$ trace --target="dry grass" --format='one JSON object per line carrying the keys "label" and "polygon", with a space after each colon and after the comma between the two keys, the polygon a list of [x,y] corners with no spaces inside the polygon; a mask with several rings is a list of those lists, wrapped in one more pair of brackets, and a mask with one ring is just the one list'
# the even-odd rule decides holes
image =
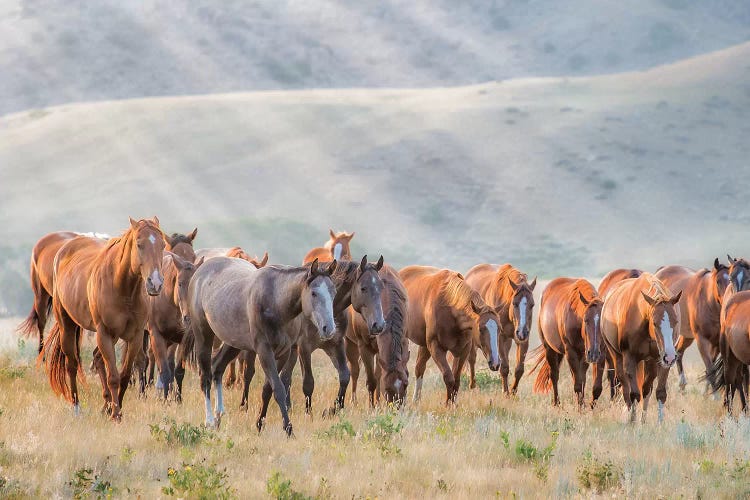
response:
{"label": "dry grass", "polygon": [[[282,431],[277,408],[272,407],[267,428],[258,436],[252,419],[257,410],[259,380],[253,381],[253,406],[248,414],[237,410],[240,395],[238,390],[228,390],[228,412],[219,431],[196,437],[197,445],[170,444],[153,436],[148,424],[164,424],[168,420],[200,426],[204,409],[194,373],[187,374],[185,404],[163,404],[152,395],[140,401],[132,391],[126,396],[124,420],[117,426],[100,415],[99,383],[90,376],[83,394],[83,415],[75,419],[66,403],[52,395],[44,376],[37,368],[13,369],[33,364],[33,346],[11,344],[8,323],[1,323],[0,388],[0,478],[0,496],[35,497],[70,496],[75,494],[158,497],[169,484],[168,469],[182,470],[182,463],[225,469],[227,487],[238,497],[268,497],[267,484],[275,472],[280,472],[272,486],[275,496],[297,493],[324,498],[414,498],[422,496],[487,497],[573,497],[597,494],[636,497],[738,497],[750,494],[750,424],[745,417],[737,421],[724,418],[719,401],[705,398],[696,382],[699,367],[694,359],[688,366],[690,383],[686,394],[678,394],[673,379],[665,424],[656,425],[655,407],[646,425],[624,425],[622,404],[604,400],[594,412],[579,413],[574,407],[568,376],[564,376],[562,407],[551,410],[548,398],[530,394],[530,382],[524,381],[519,397],[506,400],[487,377],[485,389],[461,392],[457,409],[443,406],[442,382],[433,365],[428,371],[422,403],[389,416],[387,410],[370,410],[362,406],[349,407],[338,419],[326,420],[319,416],[326,403],[333,400],[336,386],[334,372],[326,358],[316,356],[315,418],[306,418],[297,406],[292,413],[297,438],[288,441]],[[300,383],[295,377],[293,401],[301,402]],[[76,490],[76,472],[90,480]],[[382,425],[373,431],[373,420]]]}

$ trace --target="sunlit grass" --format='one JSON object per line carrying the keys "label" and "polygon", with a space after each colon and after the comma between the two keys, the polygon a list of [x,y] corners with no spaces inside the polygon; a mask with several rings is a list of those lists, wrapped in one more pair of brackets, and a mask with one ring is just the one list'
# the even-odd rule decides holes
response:
{"label": "sunlit grass", "polygon": [[750,494],[750,422],[743,416],[737,421],[725,418],[719,401],[705,398],[697,381],[699,366],[691,361],[688,367],[689,386],[686,394],[677,394],[676,378],[671,383],[665,424],[656,425],[655,403],[647,424],[625,425],[622,402],[611,403],[605,397],[594,411],[577,411],[567,373],[561,379],[562,407],[551,409],[548,396],[530,394],[530,380],[522,381],[519,397],[507,399],[493,386],[460,392],[458,407],[444,407],[442,380],[433,365],[429,365],[421,402],[394,413],[384,408],[348,407],[334,419],[321,419],[321,412],[333,401],[337,387],[335,372],[323,354],[314,356],[316,383],[313,418],[304,416],[298,371],[293,383],[295,439],[286,439],[273,401],[265,429],[259,436],[254,427],[262,375],[253,382],[250,412],[239,411],[240,390],[225,391],[228,412],[219,431],[202,431],[203,403],[195,373],[186,374],[184,404],[158,402],[153,391],[142,401],[132,389],[126,396],[123,423],[112,424],[99,413],[101,399],[99,383],[90,373],[82,393],[83,414],[76,419],[66,403],[53,395],[42,372],[33,366],[33,347],[6,342],[0,360],[0,496],[69,497],[82,488],[93,497],[99,495],[155,497],[220,483],[222,492],[242,498],[292,494],[325,498],[411,498],[444,495],[459,497],[571,497],[597,494],[633,497],[741,497]]}

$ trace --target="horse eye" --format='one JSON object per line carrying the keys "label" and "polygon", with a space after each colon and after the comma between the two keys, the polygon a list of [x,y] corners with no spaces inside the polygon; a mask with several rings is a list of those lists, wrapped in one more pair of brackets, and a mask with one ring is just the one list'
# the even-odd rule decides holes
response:
{"label": "horse eye", "polygon": [[314,297],[314,298],[318,296],[317,292],[312,292],[312,297]]}
{"label": "horse eye", "polygon": [[361,292],[366,292],[366,288],[364,287],[362,287],[361,290]]}

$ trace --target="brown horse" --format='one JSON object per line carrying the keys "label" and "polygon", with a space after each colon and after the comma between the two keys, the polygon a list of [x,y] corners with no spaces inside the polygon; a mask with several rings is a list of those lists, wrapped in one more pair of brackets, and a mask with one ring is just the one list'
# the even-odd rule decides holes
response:
{"label": "brown horse", "polygon": [[[497,266],[489,264],[480,264],[471,268],[466,275],[466,283],[479,293],[486,303],[495,310],[500,320],[499,326],[500,370],[505,394],[515,394],[524,370],[524,364],[527,351],[534,303],[533,292],[536,285],[536,277],[530,284],[527,280],[527,276],[509,264]],[[512,388],[508,388],[508,378],[510,370],[509,355],[514,340],[516,344],[516,363]],[[477,350],[473,349],[469,358],[471,387],[475,386],[474,368]]]}
{"label": "brown horse", "polygon": [[[134,359],[142,352],[143,334],[147,319],[148,303],[146,295],[157,295],[162,291],[163,277],[161,272],[165,242],[158,220],[155,216],[152,220],[130,220],[130,227],[119,237],[104,241],[86,237],[73,238],[60,248],[55,259],[54,275],[53,311],[57,322],[46,341],[42,352],[52,388],[56,393],[64,395],[74,406],[74,411],[80,411],[76,379],[79,368],[79,338],[81,329],[96,331],[97,346],[103,358],[104,367],[99,366],[106,411],[117,421],[121,418],[122,400],[130,380]],[[122,371],[118,373],[114,346],[121,338],[127,345]]]}
{"label": "brown horse", "polygon": [[[217,426],[224,411],[221,379],[226,364],[217,367],[216,359],[212,370],[211,352],[215,335],[227,345],[239,350],[249,350],[257,353],[266,376],[263,395],[269,399],[272,392],[280,408],[284,430],[292,436],[292,425],[288,417],[286,389],[279,376],[279,368],[285,364],[291,352],[292,343],[284,331],[284,326],[301,314],[315,325],[320,336],[330,336],[335,328],[333,313],[333,298],[336,292],[331,276],[336,267],[336,260],[321,269],[315,260],[310,266],[296,267],[269,266],[258,269],[239,258],[216,257],[206,261],[196,272],[190,282],[187,311],[197,353],[201,377],[201,387],[205,399],[206,425]],[[212,414],[210,396],[212,378],[217,391],[216,415]],[[255,427],[261,431],[266,416],[262,410]]]}
{"label": "brown horse", "polygon": [[[678,304],[682,291],[673,296],[666,286],[650,273],[644,273],[637,278],[626,279],[610,290],[604,301],[601,327],[604,340],[613,358],[618,378],[622,384],[624,398],[628,409],[630,422],[635,422],[637,405],[643,396],[642,419],[644,423],[654,379],[658,376],[656,395],[659,403],[658,420],[663,421],[663,409],[667,396],[667,380],[669,369],[677,357],[674,345],[676,333],[680,331],[680,313]],[[642,372],[638,367],[642,363]]]}
{"label": "brown horse", "polygon": [[681,329],[677,346],[678,358],[677,365],[680,378],[680,388],[684,388],[686,381],[682,367],[682,355],[690,344],[696,339],[701,357],[706,368],[706,379],[710,387],[717,387],[711,374],[714,362],[719,353],[720,315],[722,298],[730,280],[729,267],[722,265],[717,257],[711,270],[703,269],[696,271],[680,266],[666,266],[657,271],[656,276],[674,293],[679,290],[683,290],[680,302],[681,319],[680,323]]}
{"label": "brown horse", "polygon": [[386,265],[380,269],[379,274],[384,286],[380,296],[385,319],[385,330],[374,337],[361,316],[351,308],[348,328],[346,334],[346,352],[352,379],[352,399],[356,400],[356,389],[359,372],[359,357],[365,366],[370,405],[374,408],[376,388],[384,391],[386,402],[400,403],[405,399],[408,383],[408,368],[409,352],[408,339],[404,332],[404,328],[407,315],[407,298],[404,286],[397,272],[391,267]]}
{"label": "brown horse", "polygon": [[716,379],[716,386],[724,389],[724,405],[728,413],[732,415],[734,393],[739,390],[742,412],[747,412],[747,368],[750,363],[750,291],[735,292],[736,283],[743,284],[741,276],[739,280],[733,280],[722,297],[720,348],[721,357],[714,366],[713,375]]}
{"label": "brown horse", "polygon": [[[498,340],[500,319],[494,309],[487,305],[479,293],[472,289],[461,274],[450,270],[424,266],[408,266],[399,272],[408,296],[408,307],[407,334],[409,339],[419,347],[415,368],[416,382],[414,401],[419,401],[427,361],[432,357],[441,371],[446,388],[446,404],[455,403],[460,385],[460,375],[470,352],[479,345],[488,361],[489,369],[496,372],[500,365]],[[449,351],[454,357],[452,369],[446,358]]]}
{"label": "brown horse", "polygon": [[155,356],[155,360],[159,370],[159,383],[156,388],[163,390],[163,396],[166,400],[173,381],[176,377],[177,386],[175,394],[177,401],[181,400],[184,367],[181,359],[179,368],[175,364],[175,349],[170,349],[170,345],[178,345],[182,342],[186,327],[189,323],[189,317],[180,311],[187,310],[187,293],[190,280],[196,271],[204,261],[203,256],[195,263],[172,253],[166,253],[163,260],[164,290],[159,296],[149,297],[149,306],[148,327],[151,349]]}
{"label": "brown horse", "polygon": [[593,364],[593,388],[591,406],[593,408],[602,391],[603,361],[605,347],[602,340],[600,324],[603,303],[593,285],[585,279],[557,278],[549,283],[542,295],[539,317],[539,333],[542,345],[532,352],[532,359],[536,357],[536,366],[543,365],[537,376],[533,392],[548,392],[551,386],[553,390],[552,405],[557,406],[560,402],[558,392],[559,366],[564,356],[567,360],[574,382],[574,390],[579,408],[583,407],[586,376],[588,364]]}
{"label": "brown horse", "polygon": [[[625,269],[621,268],[608,272],[601,281],[598,287],[598,294],[601,299],[605,300],[606,296],[612,288],[622,281],[626,279],[639,277],[644,271],[637,269]],[[614,366],[614,362],[608,349],[604,349],[604,354],[607,378],[609,383],[611,400],[615,399],[619,385],[616,375]]]}
{"label": "brown horse", "polygon": [[[38,349],[41,353],[43,346],[44,332],[48,318],[51,312],[54,276],[53,275],[53,265],[55,256],[60,248],[68,241],[84,234],[68,231],[48,233],[38,241],[33,248],[30,263],[30,279],[32,291],[34,295],[34,303],[30,312],[26,319],[17,327],[17,331],[24,336],[38,336],[39,340]],[[84,235],[99,238],[109,238],[103,235],[89,233]]]}
{"label": "brown horse", "polygon": [[331,229],[329,229],[330,240],[322,247],[317,247],[309,251],[303,259],[303,264],[309,263],[316,259],[320,262],[327,262],[333,260],[351,260],[350,243],[355,234],[354,232],[350,233],[342,232],[336,233]]}

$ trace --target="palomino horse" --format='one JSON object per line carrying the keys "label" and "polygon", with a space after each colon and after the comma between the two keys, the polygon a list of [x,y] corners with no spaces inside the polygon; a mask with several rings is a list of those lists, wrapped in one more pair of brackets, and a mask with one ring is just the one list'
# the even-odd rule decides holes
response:
{"label": "palomino horse", "polygon": [[318,247],[314,248],[307,253],[303,260],[303,264],[311,263],[316,258],[321,262],[327,262],[333,260],[351,260],[350,243],[355,234],[354,232],[350,233],[342,232],[336,233],[331,229],[329,229],[330,240],[322,247]]}
{"label": "palomino horse", "polygon": [[[536,285],[536,277],[530,284],[527,280],[527,276],[509,264],[497,266],[489,264],[480,264],[471,268],[466,275],[466,283],[479,293],[486,303],[495,310],[500,320],[499,326],[500,370],[505,394],[515,394],[520,380],[524,372],[524,363],[527,350],[534,303],[533,292]],[[509,355],[514,340],[517,345],[516,350],[516,363],[512,388],[508,388],[508,378],[510,370]],[[475,387],[474,372],[476,353],[473,349],[469,358],[471,387]]]}
{"label": "palomino horse", "polygon": [[[608,272],[601,281],[598,287],[598,295],[604,301],[609,291],[622,281],[626,279],[639,277],[644,271],[637,269],[625,269],[621,268]],[[614,400],[617,394],[617,389],[619,385],[615,372],[614,362],[608,349],[604,349],[607,379],[609,383],[611,400]]]}
{"label": "palomino horse", "polygon": [[[497,371],[500,365],[498,339],[500,319],[494,309],[487,305],[480,295],[470,287],[461,274],[450,270],[424,266],[408,266],[399,272],[408,296],[408,306],[407,335],[419,348],[415,369],[416,383],[414,402],[420,399],[424,373],[427,361],[432,357],[441,371],[446,388],[446,404],[455,403],[460,385],[460,375],[470,352],[479,346],[487,359],[490,370]],[[446,358],[449,351],[454,357],[452,369]]]}
{"label": "palomino horse", "polygon": [[[225,344],[240,350],[249,350],[257,353],[266,377],[263,393],[264,400],[270,400],[272,392],[280,408],[284,430],[292,436],[292,426],[287,411],[286,390],[279,376],[279,367],[285,364],[291,352],[292,343],[284,331],[285,325],[301,314],[315,325],[320,336],[331,336],[335,329],[333,313],[333,298],[336,292],[331,276],[337,265],[335,260],[322,269],[315,260],[310,266],[300,267],[267,266],[259,269],[238,258],[216,257],[206,261],[196,272],[190,282],[187,308],[201,375],[201,387],[205,399],[206,425],[217,426],[224,411],[221,379],[227,360],[215,360],[213,370],[211,356],[214,337],[218,337]],[[216,417],[212,414],[210,396],[212,378],[217,391]],[[265,418],[265,412],[261,412],[256,423],[257,430],[261,431]]]}
{"label": "palomino horse", "polygon": [[409,350],[408,339],[404,332],[404,328],[407,317],[407,300],[406,291],[398,274],[392,267],[385,265],[380,269],[379,274],[384,286],[380,296],[385,319],[385,330],[376,336],[372,335],[370,329],[361,316],[351,309],[348,328],[346,334],[346,352],[352,379],[352,401],[356,400],[356,389],[359,372],[359,359],[361,356],[366,372],[370,405],[374,408],[376,388],[385,393],[386,402],[400,403],[404,400],[408,384],[408,370]]}
{"label": "palomino horse", "polygon": [[[644,273],[637,278],[626,279],[610,290],[603,303],[601,328],[604,340],[613,358],[618,378],[622,384],[624,400],[630,413],[629,420],[635,422],[637,405],[643,396],[642,419],[644,423],[654,380],[658,376],[656,396],[659,403],[658,416],[659,423],[663,420],[663,409],[667,396],[667,380],[669,369],[677,357],[674,345],[674,337],[680,330],[680,313],[678,304],[682,292],[672,295],[666,286],[650,273]],[[642,373],[638,368],[643,362]]]}
{"label": "palomino horse", "polygon": [[166,400],[175,376],[177,384],[176,399],[181,401],[182,383],[184,376],[184,362],[180,359],[180,367],[175,366],[175,349],[170,349],[170,345],[178,345],[182,342],[186,327],[189,323],[189,317],[180,311],[187,311],[187,296],[189,283],[196,270],[201,266],[204,260],[202,256],[196,263],[184,259],[176,254],[168,253],[163,259],[164,291],[158,296],[149,298],[149,309],[148,330],[150,334],[151,349],[155,356],[159,371],[160,384],[156,388],[163,390],[163,395]]}
{"label": "palomino horse", "polygon": [[602,340],[600,324],[603,303],[593,285],[585,279],[557,278],[549,283],[542,295],[539,317],[539,333],[542,345],[531,353],[536,359],[536,365],[544,364],[537,376],[534,388],[534,392],[548,392],[551,386],[553,393],[552,405],[557,406],[560,402],[558,392],[559,367],[564,355],[567,360],[574,382],[574,390],[579,408],[583,407],[586,376],[588,364],[593,364],[593,388],[591,408],[593,408],[602,391],[603,363],[605,347]]}
{"label": "palomino horse", "polygon": [[[74,406],[74,411],[79,412],[79,403],[76,378],[79,367],[79,339],[81,329],[96,331],[97,346],[103,358],[104,366],[97,366],[102,383],[106,410],[115,421],[121,419],[121,406],[130,378],[134,361],[142,350],[144,329],[147,321],[148,303],[146,295],[158,295],[163,287],[162,265],[165,242],[158,220],[155,216],[152,220],[130,220],[130,228],[119,237],[104,241],[86,237],[73,238],[60,248],[55,259],[53,309],[57,323],[46,340],[42,354],[53,390],[65,396]],[[128,344],[121,373],[117,372],[115,345],[120,338]]]}
{"label": "palomino horse", "polygon": [[730,280],[729,268],[719,262],[717,257],[711,270],[703,269],[696,271],[680,266],[667,266],[662,268],[655,274],[673,293],[679,290],[683,291],[680,302],[680,335],[677,345],[678,358],[677,365],[680,378],[680,388],[684,388],[686,381],[682,364],[682,355],[695,338],[700,354],[706,368],[706,379],[710,387],[717,388],[711,374],[713,365],[719,351],[720,316],[722,298]]}
{"label": "palomino horse", "polygon": [[53,271],[54,258],[60,248],[68,241],[78,236],[88,236],[99,238],[108,239],[108,236],[95,233],[84,234],[75,232],[63,231],[47,234],[38,241],[33,248],[30,263],[30,278],[31,286],[34,296],[34,303],[28,317],[18,326],[17,331],[25,336],[31,336],[38,335],[39,340],[38,349],[41,353],[43,346],[44,332],[48,318],[51,312],[54,276]]}
{"label": "palomino horse", "polygon": [[[336,323],[336,330],[333,335],[324,338],[316,334],[312,325],[305,321],[291,324],[299,330],[290,332],[290,336],[295,337],[300,365],[303,375],[303,391],[305,402],[306,413],[310,414],[312,410],[312,397],[314,390],[311,355],[316,349],[322,349],[331,360],[338,373],[339,383],[339,391],[333,405],[324,411],[324,416],[330,416],[343,407],[347,388],[350,380],[350,372],[347,362],[345,346],[345,336],[348,329],[349,309],[353,309],[363,320],[371,335],[377,335],[383,331],[385,324],[381,299],[384,286],[379,273],[384,264],[382,255],[376,264],[368,263],[366,254],[358,264],[351,261],[340,261],[335,273],[331,276],[337,290],[333,306]],[[286,386],[290,387],[292,375],[297,359],[292,357],[282,373]]]}

